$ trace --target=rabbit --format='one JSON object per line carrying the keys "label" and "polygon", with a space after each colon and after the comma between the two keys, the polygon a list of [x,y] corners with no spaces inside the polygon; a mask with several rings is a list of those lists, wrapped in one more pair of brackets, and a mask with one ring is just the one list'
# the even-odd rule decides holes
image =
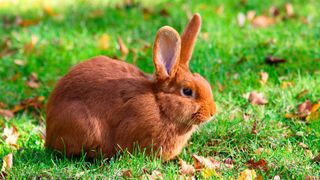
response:
{"label": "rabbit", "polygon": [[210,84],[200,75],[189,70],[189,64],[196,39],[201,26],[201,18],[199,14],[195,14],[188,24],[181,37],[176,30],[169,26],[165,26],[159,29],[156,35],[153,47],[153,60],[155,72],[152,76],[143,72],[135,66],[122,61],[103,56],[98,56],[74,66],[66,75],[59,80],[49,97],[46,108],[46,131],[45,146],[50,149],[58,150],[68,156],[76,156],[86,152],[86,157],[95,158],[101,155],[105,158],[110,158],[119,152],[126,150],[131,153],[137,145],[149,155],[153,154],[165,161],[171,160],[179,154],[187,143],[195,129],[201,124],[210,120],[216,112],[216,107],[214,101]]}

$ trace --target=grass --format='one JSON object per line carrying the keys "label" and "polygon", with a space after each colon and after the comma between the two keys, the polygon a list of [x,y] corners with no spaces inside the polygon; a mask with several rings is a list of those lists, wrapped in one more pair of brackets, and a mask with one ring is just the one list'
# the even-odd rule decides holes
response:
{"label": "grass", "polygon": [[[22,27],[12,24],[7,27],[4,22],[0,22],[0,43],[7,37],[11,40],[10,48],[15,49],[14,53],[0,57],[0,100],[11,108],[24,99],[37,96],[44,96],[46,100],[57,80],[65,74],[71,66],[91,57],[102,54],[112,57],[122,57],[116,42],[116,37],[120,36],[131,51],[124,60],[135,64],[146,72],[153,73],[151,47],[156,32],[162,25],[169,25],[181,32],[187,21],[186,12],[198,12],[202,15],[203,25],[191,63],[191,69],[207,78],[212,85],[218,112],[214,120],[202,126],[192,137],[188,145],[178,157],[192,163],[192,153],[212,157],[221,161],[232,157],[234,168],[220,171],[224,179],[237,178],[239,173],[248,168],[245,163],[252,158],[256,160],[263,159],[268,163],[269,170],[265,172],[259,169],[255,171],[265,179],[270,179],[277,175],[284,179],[303,179],[307,176],[320,176],[320,165],[312,162],[312,157],[297,143],[304,142],[314,156],[320,153],[320,121],[316,120],[309,123],[295,119],[284,119],[285,113],[293,112],[297,105],[308,99],[315,103],[320,97],[320,26],[319,1],[313,0],[306,1],[298,0],[291,1],[297,17],[278,22],[266,28],[254,28],[247,22],[243,28],[237,24],[237,14],[241,12],[245,13],[250,10],[255,10],[259,14],[267,13],[272,5],[278,6],[282,14],[285,1],[257,1],[253,0],[241,1],[202,1],[197,3],[190,1],[163,2],[155,3],[148,1],[141,4],[125,6],[121,3],[98,1],[92,3],[83,0],[79,1],[51,1],[26,3],[0,2],[0,16],[12,19],[17,15],[25,19],[41,19],[39,23],[32,26]],[[84,157],[70,159],[45,149],[43,140],[39,137],[39,128],[44,126],[44,109],[40,109],[40,117],[35,117],[31,111],[17,113],[11,120],[0,119],[2,126],[15,125],[20,135],[18,141],[18,149],[12,148],[2,140],[0,146],[0,158],[13,152],[13,167],[8,173],[8,179],[18,179],[42,177],[50,178],[98,178],[119,179],[122,170],[131,169],[134,177],[139,177],[145,169],[149,171],[156,170],[161,171],[165,179],[177,178],[179,166],[176,160],[164,163],[158,159],[145,157],[143,153],[139,153],[118,155],[110,160],[85,161]],[[252,106],[242,95],[252,91],[262,92],[268,100],[268,104],[261,106]],[[41,86],[36,89],[30,89],[25,83],[32,72],[37,73]],[[286,59],[285,63],[274,66],[266,65],[263,60],[269,55]],[[109,49],[103,50],[96,43],[103,34],[110,36]],[[24,52],[24,46],[29,43],[32,35],[40,39],[30,53]],[[258,74],[262,70],[270,75],[266,85],[260,85]],[[43,6],[51,7],[57,16],[46,15]],[[284,82],[293,82],[293,86],[286,88],[280,88]],[[309,92],[300,99],[295,98],[304,89]],[[257,134],[250,133],[255,120],[257,124]],[[224,12],[219,15],[214,11],[223,4]],[[168,11],[168,16],[159,15],[162,8]],[[19,59],[27,64],[20,66],[13,62]],[[300,20],[300,16],[307,18],[310,22],[306,24]],[[252,116],[248,121],[243,118],[244,112]],[[221,92],[216,84],[221,83],[225,89]],[[265,149],[260,153],[254,153],[259,148]],[[243,63],[236,63],[243,58]]]}

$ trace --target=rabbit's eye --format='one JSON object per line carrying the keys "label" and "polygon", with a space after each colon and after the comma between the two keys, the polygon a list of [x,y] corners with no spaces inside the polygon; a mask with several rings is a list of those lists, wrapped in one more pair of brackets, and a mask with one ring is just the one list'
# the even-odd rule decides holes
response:
{"label": "rabbit's eye", "polygon": [[192,97],[193,96],[193,92],[192,89],[188,88],[182,88],[182,95]]}

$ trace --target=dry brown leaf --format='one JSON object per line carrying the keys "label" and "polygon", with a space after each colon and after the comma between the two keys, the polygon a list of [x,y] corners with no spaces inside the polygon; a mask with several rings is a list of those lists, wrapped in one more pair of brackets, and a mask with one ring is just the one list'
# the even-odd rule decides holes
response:
{"label": "dry brown leaf", "polygon": [[15,64],[19,66],[24,66],[25,64],[25,62],[24,61],[19,59],[15,59],[14,61],[14,65]]}
{"label": "dry brown leaf", "polygon": [[223,92],[224,88],[222,84],[219,82],[217,82],[217,85],[219,92]]}
{"label": "dry brown leaf", "polygon": [[23,27],[27,27],[31,26],[36,25],[40,22],[40,19],[22,19],[21,17],[17,17],[15,21],[15,23],[19,26]]}
{"label": "dry brown leaf", "polygon": [[27,53],[31,53],[34,49],[34,48],[36,45],[39,39],[37,36],[33,35],[32,35],[29,43],[25,44],[24,47],[24,52]]}
{"label": "dry brown leaf", "polygon": [[274,17],[277,17],[280,13],[279,9],[275,6],[271,6],[269,10],[269,14]]}
{"label": "dry brown leaf", "polygon": [[320,152],[315,158],[314,157],[312,161],[318,163],[320,162]]}
{"label": "dry brown leaf", "polygon": [[247,12],[246,16],[249,22],[250,22],[255,18],[256,12],[253,10],[251,10]]}
{"label": "dry brown leaf", "polygon": [[228,158],[224,160],[224,165],[228,168],[233,168],[233,163],[231,158]]}
{"label": "dry brown leaf", "polygon": [[281,63],[285,63],[286,61],[287,60],[283,59],[271,56],[267,56],[265,59],[265,63],[271,65],[275,65]]}
{"label": "dry brown leaf", "polygon": [[319,115],[320,103],[318,100],[318,102],[312,105],[311,109],[311,113],[306,117],[306,121],[309,122],[314,120],[318,120],[320,116]]}
{"label": "dry brown leaf", "polygon": [[17,111],[25,110],[29,108],[32,108],[33,110],[40,111],[38,110],[44,107],[43,100],[44,102],[45,98],[44,96],[36,96],[33,98],[29,98],[22,101],[18,104],[14,106],[12,110],[10,110],[14,113],[19,112]]}
{"label": "dry brown leaf", "polygon": [[243,114],[243,118],[245,121],[249,121],[251,117],[251,115],[246,113]]}
{"label": "dry brown leaf", "polygon": [[98,48],[102,50],[105,50],[109,48],[110,44],[110,36],[107,34],[103,34],[99,37],[98,42]]}
{"label": "dry brown leaf", "polygon": [[264,171],[268,171],[267,163],[264,159],[260,159],[260,160],[256,162],[252,159],[248,160],[250,161],[247,161],[246,165],[250,168],[257,169],[262,169]]}
{"label": "dry brown leaf", "polygon": [[12,128],[5,127],[3,131],[3,138],[7,144],[14,147],[18,147],[17,142],[19,135],[19,134],[16,127],[13,125],[12,124]]}
{"label": "dry brown leaf", "polygon": [[117,36],[117,40],[121,54],[123,55],[121,56],[126,56],[129,52],[128,48],[126,46],[123,42],[123,41],[120,36]]}
{"label": "dry brown leaf", "polygon": [[0,116],[2,116],[7,119],[11,119],[14,115],[14,114],[11,110],[5,109],[0,109]]}
{"label": "dry brown leaf", "polygon": [[253,124],[251,132],[253,134],[257,134],[258,133],[256,128],[257,126],[257,121],[254,121]]}
{"label": "dry brown leaf", "polygon": [[204,179],[205,179],[214,178],[212,177],[220,178],[221,176],[221,174],[215,171],[217,170],[209,168],[205,168],[201,170],[201,174]]}
{"label": "dry brown leaf", "polygon": [[170,15],[167,9],[161,9],[159,12],[160,15],[164,17],[168,17]]}
{"label": "dry brown leaf", "polygon": [[211,158],[207,158],[193,154],[192,156],[194,161],[194,166],[196,170],[199,170],[204,168],[215,169],[220,167],[220,162],[217,161]]}
{"label": "dry brown leaf", "polygon": [[248,97],[249,102],[253,105],[262,105],[267,104],[268,101],[264,99],[263,95],[262,93],[252,92],[249,94],[249,99]]}
{"label": "dry brown leaf", "polygon": [[37,74],[34,72],[32,72],[28,79],[27,84],[27,86],[33,89],[36,89],[40,87],[40,84],[39,83]]}
{"label": "dry brown leaf", "polygon": [[187,164],[184,160],[180,159],[179,160],[179,164],[180,168],[179,173],[182,175],[194,175],[195,171],[195,168],[191,165]]}
{"label": "dry brown leaf", "polygon": [[242,13],[240,13],[242,12],[238,13],[237,17],[237,21],[239,26],[242,27],[245,25],[246,20],[246,16]]}
{"label": "dry brown leaf", "polygon": [[259,149],[254,150],[254,154],[258,154],[256,155],[262,154],[260,153],[264,151],[264,148],[257,148]]}
{"label": "dry brown leaf", "polygon": [[3,158],[3,163],[1,171],[7,171],[12,168],[13,164],[13,154],[11,153],[9,154],[4,157]]}
{"label": "dry brown leaf", "polygon": [[305,102],[301,103],[298,107],[298,113],[301,114],[310,114],[312,106],[312,104],[310,100],[306,100]]}
{"label": "dry brown leaf", "polygon": [[308,90],[304,90],[298,93],[296,98],[299,99],[303,97],[310,92]]}
{"label": "dry brown leaf", "polygon": [[260,16],[256,16],[251,22],[252,26],[256,28],[264,28],[274,24],[275,22],[276,21],[272,18],[262,15]]}
{"label": "dry brown leaf", "polygon": [[285,6],[286,15],[289,17],[290,17],[294,16],[294,12],[292,4],[288,3],[286,3]]}
{"label": "dry brown leaf", "polygon": [[252,169],[253,170],[247,169],[241,172],[240,173],[239,178],[238,176],[238,180],[252,180],[256,178],[257,177],[256,172]]}
{"label": "dry brown leaf", "polygon": [[127,170],[122,170],[122,177],[125,178],[132,178],[133,176],[132,175],[132,171],[129,169],[125,169]]}
{"label": "dry brown leaf", "polygon": [[163,178],[162,173],[160,171],[156,170],[153,170],[151,175],[149,174],[148,173],[143,176],[142,179],[153,180],[162,180]]}
{"label": "dry brown leaf", "polygon": [[260,80],[259,82],[262,84],[265,84],[267,82],[268,78],[268,73],[264,72],[260,72],[259,74]]}

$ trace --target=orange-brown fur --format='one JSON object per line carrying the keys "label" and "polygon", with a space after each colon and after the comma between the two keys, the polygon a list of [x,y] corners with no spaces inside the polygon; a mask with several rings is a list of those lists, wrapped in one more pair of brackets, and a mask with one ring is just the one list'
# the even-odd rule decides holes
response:
{"label": "orange-brown fur", "polygon": [[[199,75],[190,73],[188,66],[195,40],[200,28],[200,15],[195,15],[186,29],[181,39],[178,33],[172,28],[165,26],[158,31],[154,46],[153,59],[156,71],[154,75],[147,75],[134,66],[121,61],[102,56],[96,57],[77,65],[59,81],[50,96],[48,101],[46,115],[46,146],[64,152],[69,156],[78,155],[83,151],[90,157],[96,157],[101,152],[107,158],[112,156],[121,149],[132,151],[135,142],[142,148],[148,148],[147,152],[157,152],[165,160],[172,159],[181,152],[197,125],[206,121],[216,112],[209,83]],[[182,95],[180,90],[185,87],[191,88],[196,97],[187,97]]]}

